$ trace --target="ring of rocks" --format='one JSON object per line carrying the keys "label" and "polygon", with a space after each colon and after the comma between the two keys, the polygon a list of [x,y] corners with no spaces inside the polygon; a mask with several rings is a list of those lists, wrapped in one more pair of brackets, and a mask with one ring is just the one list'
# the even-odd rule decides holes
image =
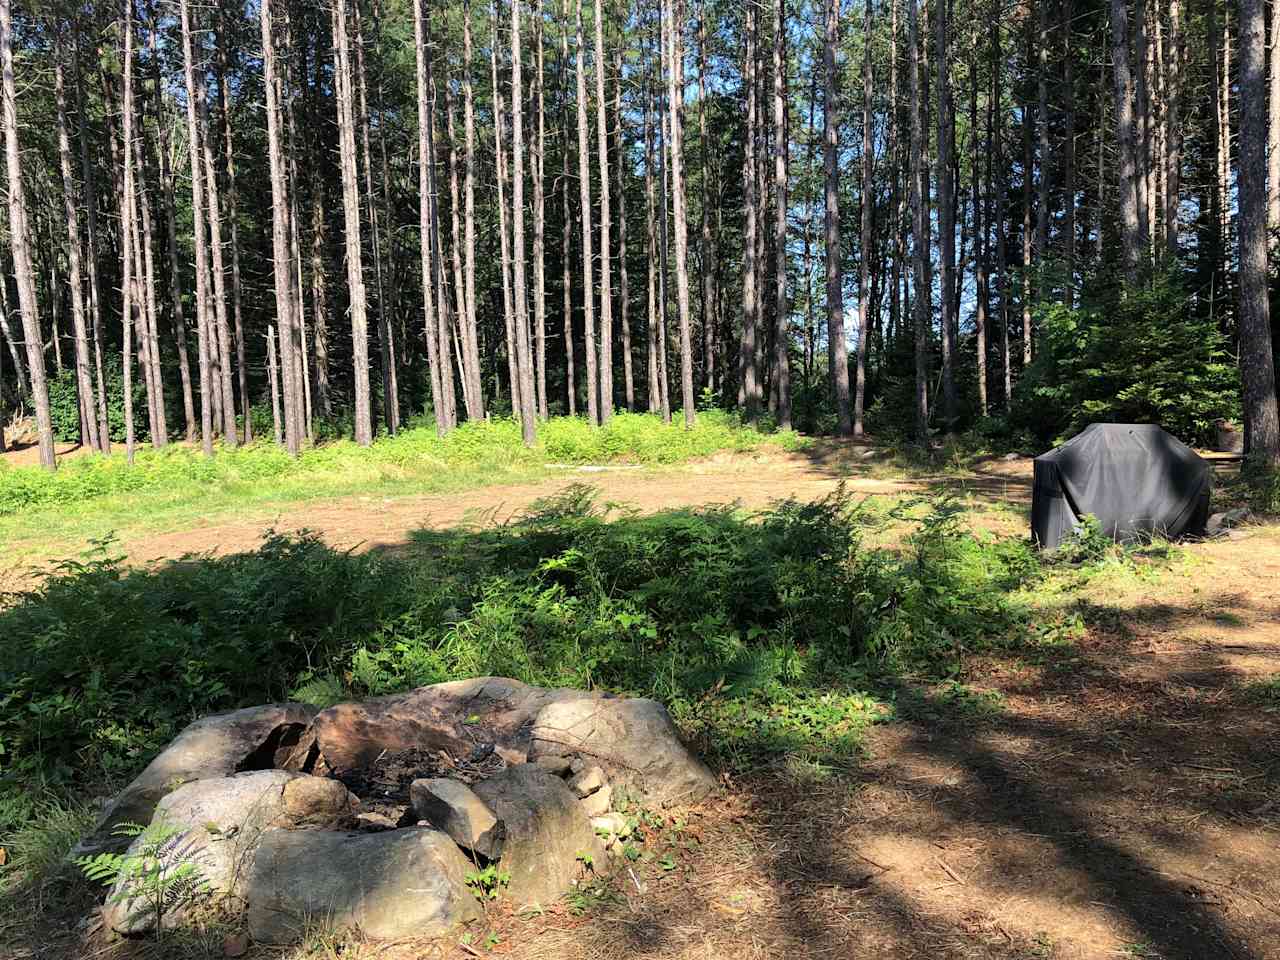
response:
{"label": "ring of rocks", "polygon": [[322,709],[291,703],[252,707],[200,719],[186,728],[112,801],[73,855],[124,854],[126,864],[147,858],[148,875],[174,878],[147,893],[127,870],[116,882],[103,907],[104,922],[116,933],[129,935],[196,924],[214,908],[240,915],[254,941],[271,944],[294,943],[309,930],[357,928],[368,938],[441,937],[482,915],[475,888],[480,875],[519,904],[549,904],[570,889],[587,866],[595,868],[620,848],[629,820],[616,809],[667,808],[698,802],[716,783],[707,766],[682,743],[666,709],[656,701],[530,686],[511,679],[487,677],[423,687],[406,693]]}

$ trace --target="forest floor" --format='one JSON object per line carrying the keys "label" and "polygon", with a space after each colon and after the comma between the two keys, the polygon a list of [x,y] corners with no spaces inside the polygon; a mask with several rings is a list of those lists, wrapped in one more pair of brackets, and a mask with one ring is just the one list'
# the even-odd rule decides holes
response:
{"label": "forest floor", "polygon": [[[1280,957],[1280,561],[1280,524],[1246,526],[1232,538],[1182,545],[1165,561],[1061,584],[1037,602],[1077,615],[1078,631],[1058,643],[969,660],[966,695],[918,703],[905,677],[893,721],[869,729],[864,759],[847,769],[775,769],[724,776],[725,790],[653,836],[662,856],[638,862],[545,912],[518,916],[499,908],[465,940],[440,945],[316,940],[288,954],[250,950],[249,957],[407,958],[501,956],[528,960],[821,957],[940,958],[1132,958],[1265,960]],[[119,532],[118,548],[135,561],[252,547],[268,522],[282,530],[306,526],[338,546],[410,548],[414,529],[503,520],[572,481],[595,485],[601,498],[643,511],[736,500],[751,508],[785,496],[811,500],[844,483],[858,495],[887,499],[954,494],[978,526],[1016,535],[1026,529],[1031,487],[1030,460],[994,460],[935,477],[897,476],[870,448],[827,442],[799,452],[721,455],[678,468],[567,468],[531,484],[489,487],[459,494],[319,502],[165,532]],[[238,954],[239,944],[217,938],[105,946],[71,921],[3,957],[213,957]]]}

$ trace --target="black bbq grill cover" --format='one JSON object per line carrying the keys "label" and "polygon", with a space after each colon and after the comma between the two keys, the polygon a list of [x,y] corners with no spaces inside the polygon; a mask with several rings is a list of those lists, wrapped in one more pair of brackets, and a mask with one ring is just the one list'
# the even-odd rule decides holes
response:
{"label": "black bbq grill cover", "polygon": [[1031,524],[1033,541],[1042,548],[1052,550],[1073,532],[1085,514],[1095,515],[1105,533],[1122,542],[1153,534],[1173,538],[1181,535],[1203,533],[1208,518],[1211,482],[1209,465],[1191,449],[1155,424],[1092,424],[1063,445],[1035,459],[1033,503]]}

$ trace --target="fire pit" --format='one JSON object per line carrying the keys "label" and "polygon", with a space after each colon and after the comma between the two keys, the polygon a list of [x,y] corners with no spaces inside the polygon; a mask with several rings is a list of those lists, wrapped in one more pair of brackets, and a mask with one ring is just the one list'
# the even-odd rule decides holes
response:
{"label": "fire pit", "polygon": [[[681,743],[665,708],[653,701],[538,688],[503,678],[477,678],[319,710],[297,704],[261,706],[206,718],[190,725],[111,803],[78,852],[124,856],[124,866],[104,909],[106,923],[123,935],[191,924],[214,910],[243,914],[251,937],[267,944],[295,941],[308,926],[359,927],[367,937],[439,936],[479,916],[475,876],[501,877],[498,892],[522,903],[548,903],[564,893],[587,868],[603,870],[605,847],[622,819],[610,811],[618,806],[668,807],[696,802],[715,786],[710,770]],[[150,863],[153,882],[144,890],[130,864]],[[150,824],[142,834],[121,824]]]}

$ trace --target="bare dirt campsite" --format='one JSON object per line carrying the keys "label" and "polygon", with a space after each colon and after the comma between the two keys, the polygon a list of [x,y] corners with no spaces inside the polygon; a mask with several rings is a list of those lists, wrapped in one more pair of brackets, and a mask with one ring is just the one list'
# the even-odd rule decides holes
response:
{"label": "bare dirt campsite", "polygon": [[[693,809],[646,821],[643,854],[546,908],[524,912],[499,899],[461,940],[362,941],[359,935],[317,935],[289,957],[690,957],[867,956],[936,958],[1271,957],[1280,952],[1280,881],[1273,866],[1280,848],[1280,759],[1274,745],[1280,648],[1280,527],[1257,521],[1226,537],[1106,561],[1094,572],[1069,571],[1037,595],[1039,642],[1005,652],[975,651],[954,681],[903,675],[881,690],[856,752],[832,764],[783,755],[742,767],[714,765],[721,787]],[[589,483],[617,513],[650,513],[734,501],[746,512],[787,497],[815,500],[842,486],[871,507],[945,496],[955,500],[967,525],[1006,536],[1024,536],[1030,502],[1030,460],[989,458],[960,469],[904,473],[873,447],[821,440],[802,450],[720,454],[672,468],[552,466],[537,482],[484,487],[460,494],[326,500],[252,517],[221,517],[159,536],[122,532],[117,546],[134,564],[162,564],[187,554],[222,554],[255,548],[266,520],[278,530],[307,526],[338,548],[412,553],[425,548],[421,530],[512,523],[530,505],[573,483]],[[12,956],[220,956],[240,948],[233,931],[171,934],[168,941],[104,943],[97,925],[57,911],[25,937]],[[892,524],[877,535],[891,543],[902,529]],[[71,910],[87,908],[84,891],[70,901]]]}

